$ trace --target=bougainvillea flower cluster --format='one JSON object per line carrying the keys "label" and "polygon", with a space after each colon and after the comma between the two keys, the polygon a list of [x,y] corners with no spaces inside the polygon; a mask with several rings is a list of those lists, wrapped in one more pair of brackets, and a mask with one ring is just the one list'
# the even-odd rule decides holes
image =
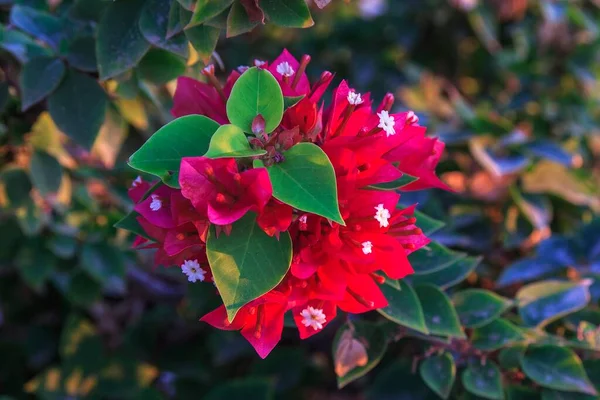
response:
{"label": "bougainvillea flower cluster", "polygon": [[[204,115],[216,129],[206,153],[181,158],[177,181],[168,186],[135,179],[129,192],[135,204],[136,219],[146,235],[136,238],[136,248],[154,248],[156,265],[179,267],[191,283],[214,282],[218,292],[234,290],[241,284],[253,289],[268,276],[270,270],[261,271],[259,255],[263,241],[250,240],[215,250],[218,242],[242,229],[253,230],[247,235],[259,235],[265,243],[279,243],[285,254],[285,241],[291,240],[289,263],[271,287],[243,304],[230,308],[226,303],[200,319],[219,329],[240,331],[264,359],[281,339],[285,313],[291,313],[302,340],[323,331],[340,310],[347,313],[362,313],[387,306],[387,301],[379,287],[387,280],[400,279],[414,272],[406,256],[430,242],[416,224],[415,206],[399,207],[400,192],[445,187],[434,171],[445,146],[439,140],[427,137],[414,112],[391,113],[394,98],[390,93],[375,107],[369,93],[359,93],[343,81],[333,88],[331,101],[322,99],[335,77],[326,71],[312,84],[304,72],[311,58],[305,55],[299,62],[285,50],[274,62],[255,60],[252,66],[240,66],[221,84],[212,65],[204,69],[205,83],[185,76],[178,79],[172,112],[177,119],[192,115]],[[235,92],[245,90],[250,83],[241,81],[252,72],[258,77],[274,77],[283,102],[282,115],[275,119],[273,130],[265,128],[274,121],[269,111],[252,114],[245,121],[236,113]],[[310,150],[316,159],[324,152],[325,167],[316,162],[314,168],[332,169],[331,191],[325,187],[326,175],[316,174],[313,180],[303,183],[293,177],[312,173],[304,163],[293,161]],[[260,99],[260,92],[268,90],[259,84],[256,88],[258,109],[270,110],[277,99]],[[335,218],[321,209],[328,195],[333,195]],[[301,194],[283,188],[295,184],[305,191]],[[254,256],[258,260],[252,272],[247,272]],[[242,258],[236,258],[236,252],[245,252]],[[219,143],[216,136],[228,138]]]}

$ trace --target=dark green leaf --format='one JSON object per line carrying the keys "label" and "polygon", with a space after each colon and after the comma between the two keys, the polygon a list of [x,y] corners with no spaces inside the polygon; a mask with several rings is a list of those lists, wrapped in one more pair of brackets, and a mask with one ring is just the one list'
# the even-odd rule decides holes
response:
{"label": "dark green leaf", "polygon": [[301,96],[284,96],[284,110],[288,110],[287,109],[292,107],[299,103],[305,96],[303,95],[299,95]]}
{"label": "dark green leaf", "polygon": [[200,25],[195,27],[187,28],[184,31],[185,35],[204,62],[204,63],[208,63],[216,47],[220,32],[220,28],[217,28],[206,25]]}
{"label": "dark green leaf", "polygon": [[[201,156],[209,149],[210,139],[219,126],[216,122],[204,116],[198,115],[189,115],[174,120],[160,129],[139,149],[129,158],[129,165],[137,170],[158,176],[166,182],[169,172],[175,172],[177,176],[182,157]],[[170,180],[168,184],[178,187],[178,178]]]}
{"label": "dark green leaf", "polygon": [[565,265],[556,262],[550,258],[546,259],[542,259],[535,257],[528,257],[519,260],[505,268],[499,278],[497,284],[502,287],[510,285],[519,282],[525,282],[535,280],[551,274],[565,268]]}
{"label": "dark green leaf", "polygon": [[260,6],[268,18],[270,22],[280,26],[287,27],[306,28],[312,26],[314,23],[307,5],[304,0],[261,0]]}
{"label": "dark green leaf", "polygon": [[28,175],[22,168],[11,168],[5,170],[0,174],[0,178],[4,185],[4,189],[9,202],[9,206],[15,208],[25,205],[29,200],[29,194],[32,188],[32,186]]}
{"label": "dark green leaf", "polygon": [[500,315],[513,305],[512,301],[506,298],[500,296],[490,291],[482,289],[468,289],[454,294],[452,298],[462,324],[466,327],[473,328],[483,326]]}
{"label": "dark green leaf", "polygon": [[283,97],[281,89],[277,81],[269,71],[253,67],[243,73],[233,86],[231,93],[226,105],[227,115],[231,123],[241,128],[246,132],[250,133],[253,120],[257,115],[261,115],[265,121],[265,132],[270,133],[280,124],[283,114]]}
{"label": "dark green leaf", "polygon": [[138,21],[141,10],[146,0],[113,1],[105,11],[99,23],[97,35],[96,53],[99,67],[100,79],[105,80],[125,72],[135,66],[151,47],[140,31]]}
{"label": "dark green leaf", "polygon": [[462,382],[466,390],[476,395],[487,399],[496,400],[503,400],[504,397],[501,372],[493,361],[487,360],[484,365],[478,364],[473,364],[469,365],[462,375]]}
{"label": "dark green leaf", "polygon": [[273,398],[273,391],[272,384],[267,380],[256,379],[248,378],[250,379],[239,380],[235,380],[214,386],[206,395],[203,399],[208,400],[219,400],[223,399],[232,400],[269,400]]}
{"label": "dark green leaf", "polygon": [[138,213],[134,211],[131,211],[114,225],[117,228],[123,229],[129,231],[146,238],[150,240],[155,240],[147,235],[145,231],[137,221]]}
{"label": "dark green leaf", "polygon": [[120,252],[115,248],[106,244],[92,244],[86,243],[83,247],[80,261],[82,269],[88,272],[91,276],[102,284],[106,284],[110,279],[117,278],[123,278],[125,274],[125,268],[124,261]]}
{"label": "dark green leaf", "polygon": [[550,345],[542,346],[530,346],[521,359],[521,366],[523,371],[528,377],[541,386],[553,389],[577,392],[595,395],[597,394],[596,390],[590,381],[578,356],[568,348]]}
{"label": "dark green leaf", "polygon": [[25,32],[43,41],[56,48],[60,42],[61,36],[64,30],[59,20],[51,15],[26,6],[17,4],[11,8],[10,19],[11,23]]}
{"label": "dark green leaf", "polygon": [[418,178],[411,176],[407,174],[403,174],[400,178],[390,182],[381,183],[367,186],[368,190],[369,189],[388,191],[392,191],[397,190],[409,184],[418,180]]}
{"label": "dark green leaf", "polygon": [[285,161],[274,164],[268,168],[270,178],[273,189],[273,197],[300,210],[320,215],[343,225],[344,223],[338,207],[337,190],[334,169],[326,154],[318,147],[311,143],[299,143],[284,153]]}
{"label": "dark green leaf", "polygon": [[439,400],[439,396],[433,393],[423,381],[419,375],[414,373],[413,365],[405,358],[396,358],[395,360],[382,369],[382,371],[377,373],[373,382],[369,387],[366,398],[370,400]]}
{"label": "dark green leaf", "polygon": [[62,235],[56,235],[50,239],[47,243],[47,248],[54,254],[58,257],[65,259],[69,259],[74,255],[77,248],[77,241],[74,237]]}
{"label": "dark green leaf", "polygon": [[21,63],[25,63],[29,60],[41,56],[50,56],[51,52],[46,48],[38,44],[28,36],[17,30],[8,30],[1,26],[0,27],[0,47],[9,52],[18,59]]}
{"label": "dark green leaf", "polygon": [[177,0],[177,3],[181,5],[184,9],[191,11],[193,11],[195,6],[196,0]]}
{"label": "dark green leaf", "polygon": [[230,6],[233,2],[233,0],[197,0],[193,15],[187,27],[193,27],[201,24],[220,14]]}
{"label": "dark green leaf", "polygon": [[71,302],[77,305],[85,307],[90,305],[100,298],[102,286],[96,281],[83,272],[79,271],[73,275],[68,283],[67,296]]}
{"label": "dark green leaf", "polygon": [[426,274],[435,272],[443,269],[466,257],[466,253],[461,253],[450,250],[446,247],[436,242],[431,242],[426,246],[414,252],[409,255],[409,260],[415,270],[415,274]]}
{"label": "dark green leaf", "polygon": [[516,298],[520,315],[524,323],[528,326],[542,326],[563,316],[581,309],[587,305],[590,299],[590,296],[587,283],[583,282],[579,283],[558,281],[541,281],[525,286],[517,293]]}
{"label": "dark green leaf", "polygon": [[24,281],[31,287],[38,289],[45,283],[56,267],[56,260],[49,252],[32,243],[27,243],[29,244],[21,247],[15,261],[19,272]]}
{"label": "dark green leaf", "polygon": [[[417,220],[416,225],[422,230],[424,235],[429,236],[440,229],[445,226],[444,222],[436,220],[418,211],[415,211],[414,215]],[[404,208],[399,205],[398,208]]]}
{"label": "dark green leaf", "polygon": [[504,369],[510,370],[519,368],[520,366],[521,359],[528,345],[522,344],[516,344],[516,345],[502,349],[498,355],[498,359],[500,366]]}
{"label": "dark green leaf", "polygon": [[211,138],[208,150],[204,155],[206,157],[215,159],[228,157],[237,158],[258,156],[266,154],[266,151],[262,149],[255,150],[251,148],[247,138],[242,130],[238,127],[234,125],[223,125],[219,127]]}
{"label": "dark green leaf", "polygon": [[31,60],[24,65],[20,78],[20,84],[22,92],[22,110],[25,110],[34,104],[42,100],[53,92],[59,85],[65,73],[65,67],[63,63],[60,59],[53,57],[38,57]]}
{"label": "dark green leaf", "polygon": [[[352,342],[351,344],[348,337],[343,334],[350,330],[352,339],[364,344],[367,354],[367,361],[365,365],[361,366],[356,366],[348,371],[342,376],[337,376],[338,389],[342,388],[351,382],[365,375],[379,363],[385,353],[387,346],[387,341],[383,330],[375,323],[358,320],[353,322],[351,328],[346,322],[337,332],[333,342],[333,349],[334,361],[336,358],[336,354],[340,349],[340,345],[345,346],[351,350]],[[341,343],[343,338],[348,343]]]}
{"label": "dark green leaf", "polygon": [[68,45],[66,57],[69,64],[71,66],[82,71],[89,72],[96,72],[97,68],[96,51],[95,52],[96,40],[94,36],[80,36],[71,41]]}
{"label": "dark green leaf", "polygon": [[541,400],[597,400],[597,397],[585,394],[572,392],[563,391],[547,389],[543,389],[541,395]]}
{"label": "dark green leaf", "polygon": [[185,23],[182,23],[181,14],[185,12],[185,11],[177,1],[172,1],[169,12],[169,17],[167,26],[167,30],[166,39],[169,39],[178,34],[183,32],[183,30]]}
{"label": "dark green leaf", "polygon": [[523,335],[519,329],[510,322],[504,319],[499,318],[483,326],[474,329],[470,338],[474,346],[479,349],[486,351],[491,351],[496,350],[515,342],[523,339]]}
{"label": "dark green leaf", "polygon": [[62,179],[63,171],[61,166],[55,158],[44,152],[37,150],[32,155],[30,163],[30,174],[32,183],[40,192],[43,196],[58,192]]}
{"label": "dark green leaf", "polygon": [[377,310],[381,314],[392,321],[425,334],[429,334],[425,321],[422,308],[418,298],[411,286],[403,280],[398,281],[402,290],[398,290],[388,285],[384,285],[380,286],[381,290],[388,301],[388,306]]}
{"label": "dark green leaf", "polygon": [[249,302],[259,297],[275,287],[283,278],[290,266],[292,254],[291,238],[288,233],[282,233],[279,239],[267,235],[256,225],[256,215],[248,213],[241,219],[234,223],[230,235],[221,234],[218,238],[215,233],[214,227],[211,227],[206,244],[208,258],[216,285],[227,311],[228,319],[232,321],[239,309]]}
{"label": "dark green leaf", "polygon": [[156,85],[162,85],[170,81],[175,79],[179,76],[184,74],[186,66],[184,60],[178,56],[167,51],[159,49],[151,49],[142,59],[138,66],[139,77]]}
{"label": "dark green leaf", "polygon": [[416,284],[429,283],[436,285],[444,289],[451,287],[463,281],[477,266],[481,262],[481,257],[465,257],[440,270],[427,274],[414,275],[410,277],[410,281]]}
{"label": "dark green leaf", "polygon": [[437,394],[444,399],[448,398],[452,389],[456,376],[456,368],[453,356],[447,352],[432,356],[426,359],[421,363],[419,368],[420,374],[425,383]]}
{"label": "dark green leaf", "polygon": [[52,118],[61,131],[86,149],[90,149],[94,142],[104,120],[108,103],[105,93],[95,80],[87,75],[70,70],[61,84],[48,99],[48,109]]}
{"label": "dark green leaf", "polygon": [[31,198],[27,200],[26,204],[18,208],[16,212],[17,221],[23,233],[28,236],[33,237],[39,235],[41,231],[49,221],[49,214],[44,210],[42,210]]}
{"label": "dark green leaf", "polygon": [[455,310],[450,300],[446,294],[433,285],[425,284],[415,286],[415,291],[421,303],[425,319],[426,325],[430,333],[435,335],[461,338],[465,338],[465,334],[461,328],[459,320]]}
{"label": "dark green leaf", "polygon": [[185,35],[180,33],[168,38],[170,11],[174,2],[170,0],[147,0],[142,10],[139,22],[140,30],[147,41],[160,48],[176,54],[184,58],[188,57],[189,51]]}
{"label": "dark green leaf", "polygon": [[259,21],[252,21],[249,16],[246,10],[240,1],[236,1],[231,8],[228,15],[227,24],[227,37],[233,37],[250,31],[259,24]]}

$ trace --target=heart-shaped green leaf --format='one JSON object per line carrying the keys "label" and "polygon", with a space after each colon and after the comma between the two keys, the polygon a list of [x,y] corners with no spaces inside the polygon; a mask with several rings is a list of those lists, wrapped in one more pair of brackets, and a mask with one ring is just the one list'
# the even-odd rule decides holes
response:
{"label": "heart-shaped green leaf", "polygon": [[454,294],[452,298],[462,324],[466,327],[473,328],[483,326],[500,315],[513,305],[512,301],[506,298],[500,296],[490,291],[481,289],[468,289]]}
{"label": "heart-shaped green leaf", "polygon": [[420,374],[426,384],[437,394],[444,399],[447,399],[452,389],[456,376],[456,367],[454,359],[450,353],[445,352],[441,354],[432,356],[426,359],[420,364],[419,369]]}
{"label": "heart-shaped green leaf", "polygon": [[527,349],[521,360],[521,366],[525,374],[536,383],[544,387],[555,389],[597,395],[596,390],[590,381],[579,357],[571,350],[565,347],[561,347],[552,345],[544,345],[542,346],[532,346]]}
{"label": "heart-shaped green leaf", "polygon": [[380,288],[388,302],[388,306],[377,310],[381,314],[392,321],[425,334],[429,334],[425,321],[422,308],[418,298],[412,287],[403,280],[399,280],[400,291],[389,285],[381,285]]}
{"label": "heart-shaped green leaf", "polygon": [[317,146],[311,143],[299,143],[284,153],[285,161],[267,167],[273,188],[273,197],[300,210],[317,214],[343,225],[344,222],[339,211],[335,173],[332,165],[326,154]]}
{"label": "heart-shaped green leaf", "polygon": [[433,285],[427,284],[415,286],[415,291],[421,303],[423,309],[426,325],[430,333],[435,335],[462,338],[466,337],[462,329],[456,312],[450,300],[446,294]]}
{"label": "heart-shaped green leaf", "polygon": [[231,123],[239,127],[246,132],[252,132],[251,128],[252,122],[256,116],[260,114],[265,120],[265,133],[271,133],[280,123],[283,115],[283,95],[280,87],[277,81],[269,71],[253,67],[244,72],[238,79],[233,86],[231,93],[226,105],[227,115]]}
{"label": "heart-shaped green leaf", "polygon": [[232,321],[240,308],[249,302],[263,295],[280,283],[290,267],[292,256],[292,247],[290,235],[286,232],[281,234],[279,240],[275,237],[268,236],[256,223],[256,214],[248,213],[234,224],[229,235],[222,234],[217,237],[214,226],[210,230],[206,244],[208,261],[217,287],[227,311],[228,319]]}
{"label": "heart-shaped green leaf", "polygon": [[[178,188],[178,181],[177,177],[182,157],[203,156],[208,149],[211,138],[219,127],[218,123],[204,116],[198,115],[189,115],[174,120],[164,126],[151,136],[146,143],[129,158],[129,165],[137,170],[158,176],[170,186]],[[169,172],[174,172],[173,178],[169,179]]]}
{"label": "heart-shaped green leaf", "polygon": [[252,149],[244,132],[238,127],[234,125],[224,125],[219,127],[211,138],[208,150],[204,156],[212,159],[229,157],[236,158],[258,156],[266,154],[266,150],[260,149],[256,150]]}

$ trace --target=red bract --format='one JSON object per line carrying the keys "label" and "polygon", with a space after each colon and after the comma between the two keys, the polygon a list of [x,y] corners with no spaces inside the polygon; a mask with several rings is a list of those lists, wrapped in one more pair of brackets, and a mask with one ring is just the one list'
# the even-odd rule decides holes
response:
{"label": "red bract", "polygon": [[[263,147],[265,165],[281,162],[287,150],[299,142],[311,142],[321,147],[329,159],[335,172],[339,210],[346,225],[338,224],[318,215],[299,210],[274,198],[268,171],[264,168],[253,168],[249,159],[188,157],[182,159],[179,172],[180,190],[161,186],[152,192],[149,184],[137,178],[129,192],[139,216],[137,221],[153,241],[137,238],[136,246],[156,249],[155,263],[162,265],[179,265],[190,282],[212,279],[205,246],[210,225],[219,233],[230,234],[237,221],[250,211],[257,214],[256,223],[267,235],[279,237],[282,232],[289,232],[294,249],[290,270],[275,288],[239,309],[233,321],[229,320],[223,305],[200,319],[220,329],[239,330],[261,357],[266,357],[280,339],[285,311],[291,313],[302,339],[319,332],[336,317],[337,308],[350,313],[361,313],[387,306],[387,301],[380,288],[386,279],[400,279],[414,272],[407,255],[430,242],[416,224],[413,207],[397,208],[400,196],[397,190],[378,190],[377,185],[393,183],[406,174],[418,179],[400,189],[447,188],[434,173],[445,145],[438,140],[426,137],[424,127],[418,126],[418,119],[413,112],[390,112],[395,98],[389,93],[374,110],[369,94],[359,94],[343,81],[333,91],[333,99],[326,108],[321,99],[334,76],[326,70],[312,86],[304,72],[311,58],[306,55],[299,61],[286,51],[271,63],[255,60],[254,65],[269,71],[278,81],[284,96],[304,96],[298,103],[285,110],[280,126],[268,135],[263,134],[265,118],[254,119],[252,146]],[[182,77],[178,81],[172,112],[174,116],[202,114],[222,124],[228,122],[225,105],[233,84],[241,74],[233,71],[223,86],[217,81],[213,66],[208,66],[203,73],[208,83]],[[239,67],[241,73],[248,67]]]}

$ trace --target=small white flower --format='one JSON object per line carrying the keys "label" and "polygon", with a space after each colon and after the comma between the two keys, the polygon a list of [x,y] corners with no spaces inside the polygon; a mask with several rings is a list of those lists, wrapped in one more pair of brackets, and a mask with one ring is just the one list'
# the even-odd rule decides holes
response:
{"label": "small white flower", "polygon": [[143,183],[141,176],[137,176],[133,181],[131,187],[133,187],[133,188],[137,187]]}
{"label": "small white flower", "polygon": [[371,241],[366,241],[361,243],[362,247],[363,245],[362,250],[365,255],[373,253],[372,252],[373,245]]}
{"label": "small white flower", "polygon": [[213,64],[210,64],[203,68],[203,71],[208,74],[214,74],[214,70],[215,68]]}
{"label": "small white flower", "polygon": [[162,205],[162,200],[160,199],[158,195],[154,195],[154,194],[150,196],[152,200],[150,204],[150,209],[153,211],[157,211],[161,209],[163,204]]}
{"label": "small white flower", "polygon": [[205,280],[206,271],[201,268],[197,260],[195,259],[193,260],[185,260],[181,267],[182,271],[188,278],[188,282],[194,282],[199,281],[201,282]]}
{"label": "small white flower", "polygon": [[242,74],[250,68],[247,66],[238,66],[237,69],[240,74]]}
{"label": "small white flower", "polygon": [[380,227],[385,227],[389,226],[389,223],[388,219],[392,217],[388,209],[385,208],[383,204],[379,204],[378,206],[374,207],[376,211],[374,218],[380,223]]}
{"label": "small white flower", "polygon": [[386,132],[386,136],[388,137],[395,134],[396,133],[394,129],[395,122],[394,118],[389,115],[388,111],[383,110],[377,114],[380,118],[378,127],[381,128]]}
{"label": "small white flower", "polygon": [[361,94],[354,91],[350,91],[348,94],[347,99],[350,105],[359,105],[363,103],[363,99],[361,98]]}
{"label": "small white flower", "polygon": [[260,60],[256,59],[254,61],[254,65],[257,67],[261,67],[263,66],[268,62]]}
{"label": "small white flower", "polygon": [[315,330],[319,330],[323,328],[323,326],[326,322],[326,316],[322,309],[317,309],[310,306],[302,310],[300,314],[303,318],[301,322],[306,327],[311,327]]}
{"label": "small white flower", "polygon": [[419,121],[419,119],[417,115],[412,111],[408,111],[406,117],[406,122],[404,122],[408,125],[413,125],[418,123]]}
{"label": "small white flower", "polygon": [[299,217],[299,221],[304,224],[308,223],[307,222],[307,215],[303,215]]}
{"label": "small white flower", "polygon": [[291,65],[287,62],[285,61],[277,65],[276,70],[280,75],[288,77],[292,76],[295,72]]}

